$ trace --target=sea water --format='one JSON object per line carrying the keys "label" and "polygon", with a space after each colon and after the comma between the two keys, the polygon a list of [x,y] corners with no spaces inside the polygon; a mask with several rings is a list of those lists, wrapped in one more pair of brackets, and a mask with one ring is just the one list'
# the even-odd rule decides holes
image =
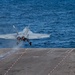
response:
{"label": "sea water", "polygon": [[[25,48],[71,48],[75,47],[75,0],[0,0],[0,35],[3,34],[15,33],[16,32],[14,28],[13,27],[14,24],[16,26],[18,31],[22,31],[26,26],[29,26],[30,30],[35,33],[51,34],[52,35],[48,38],[45,38],[41,39],[29,40],[32,42],[32,46],[30,46],[27,42],[23,42],[22,46],[20,47]],[[11,48],[15,47],[17,40],[10,40],[0,39],[0,48]]]}

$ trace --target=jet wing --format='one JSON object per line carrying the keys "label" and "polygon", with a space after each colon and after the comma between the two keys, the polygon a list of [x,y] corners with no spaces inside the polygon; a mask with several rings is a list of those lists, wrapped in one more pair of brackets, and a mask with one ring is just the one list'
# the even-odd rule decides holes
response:
{"label": "jet wing", "polygon": [[24,37],[25,37],[29,39],[34,39],[47,38],[51,36],[47,34],[45,34],[34,33],[31,31],[30,30],[27,26],[23,31],[23,33]]}
{"label": "jet wing", "polygon": [[47,34],[40,34],[36,33],[36,35],[34,32],[33,34],[29,34],[28,39],[36,39],[47,38],[51,36]]}
{"label": "jet wing", "polygon": [[16,33],[12,34],[7,34],[3,35],[5,34],[1,35],[0,34],[0,38],[5,39],[16,39]]}
{"label": "jet wing", "polygon": [[29,30],[27,33],[27,35],[23,35],[27,38],[30,39],[36,39],[47,38],[51,36],[47,34],[34,33],[33,32]]}

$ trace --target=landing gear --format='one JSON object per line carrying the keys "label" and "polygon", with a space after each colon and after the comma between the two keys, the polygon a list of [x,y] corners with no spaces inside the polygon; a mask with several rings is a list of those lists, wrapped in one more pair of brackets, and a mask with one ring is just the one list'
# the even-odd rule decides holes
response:
{"label": "landing gear", "polygon": [[32,45],[32,42],[29,42],[30,46]]}

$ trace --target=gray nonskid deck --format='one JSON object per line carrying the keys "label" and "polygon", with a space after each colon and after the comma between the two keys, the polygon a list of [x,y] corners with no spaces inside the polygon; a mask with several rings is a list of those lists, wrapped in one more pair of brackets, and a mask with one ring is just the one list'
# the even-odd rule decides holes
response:
{"label": "gray nonskid deck", "polygon": [[[8,57],[4,59],[1,61],[0,62],[0,75],[5,75],[3,74],[10,75],[75,75],[75,58],[74,60],[75,56],[75,50],[70,48],[54,48],[48,49],[50,48],[43,48],[45,49],[41,48],[42,49],[38,48],[39,49],[34,48],[36,49],[21,49],[17,52],[16,52]],[[21,58],[14,64],[15,61],[20,57],[21,55]],[[15,65],[13,65],[13,67],[12,65],[13,64]],[[12,68],[11,69],[11,65],[12,67]],[[65,57],[66,55],[66,59]]]}

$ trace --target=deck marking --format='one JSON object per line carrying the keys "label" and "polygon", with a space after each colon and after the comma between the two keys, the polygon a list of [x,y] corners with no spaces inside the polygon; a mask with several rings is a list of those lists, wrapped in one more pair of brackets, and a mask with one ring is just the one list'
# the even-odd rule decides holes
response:
{"label": "deck marking", "polygon": [[9,74],[8,73],[13,67],[21,58],[26,52],[27,48],[25,51],[25,52],[22,53],[17,59],[9,68],[4,74],[5,75]]}
{"label": "deck marking", "polygon": [[71,49],[68,53],[66,52],[68,51],[64,52],[68,54],[66,55],[65,55],[63,59],[51,70],[49,74],[48,72],[48,75],[51,75],[52,72],[64,61],[74,49]]}

